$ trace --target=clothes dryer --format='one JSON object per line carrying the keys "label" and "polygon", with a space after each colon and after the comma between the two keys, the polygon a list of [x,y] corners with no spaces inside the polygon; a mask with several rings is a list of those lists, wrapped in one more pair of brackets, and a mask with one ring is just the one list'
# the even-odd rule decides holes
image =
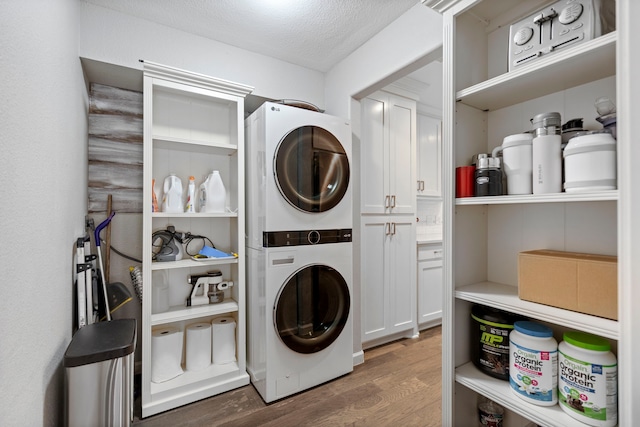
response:
{"label": "clothes dryer", "polygon": [[248,248],[248,299],[247,368],[253,385],[267,403],[305,390],[353,371],[352,280],[352,247],[350,229],[303,232],[266,232],[267,247],[260,249]]}
{"label": "clothes dryer", "polygon": [[351,142],[351,127],[349,122],[341,118],[301,108],[270,102],[266,102],[245,120],[246,156],[246,198],[248,247],[259,248],[263,247],[263,232],[298,230],[344,229],[352,227]]}

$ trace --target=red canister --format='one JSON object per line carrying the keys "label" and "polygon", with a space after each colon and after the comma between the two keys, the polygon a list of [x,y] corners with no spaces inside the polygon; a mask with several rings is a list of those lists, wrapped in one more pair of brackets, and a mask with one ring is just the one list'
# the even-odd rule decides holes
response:
{"label": "red canister", "polygon": [[476,166],[463,166],[456,168],[456,198],[467,197],[473,197],[474,195],[475,174]]}

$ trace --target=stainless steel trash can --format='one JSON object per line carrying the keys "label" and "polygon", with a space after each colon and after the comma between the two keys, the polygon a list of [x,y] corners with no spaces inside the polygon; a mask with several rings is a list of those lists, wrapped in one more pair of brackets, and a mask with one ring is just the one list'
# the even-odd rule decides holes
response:
{"label": "stainless steel trash can", "polygon": [[134,353],[136,342],[136,319],[120,319],[106,322],[101,322],[85,326],[77,331],[66,350],[64,358],[66,398],[65,414],[66,424],[71,427],[101,426],[110,427],[129,427],[133,419],[133,397]]}

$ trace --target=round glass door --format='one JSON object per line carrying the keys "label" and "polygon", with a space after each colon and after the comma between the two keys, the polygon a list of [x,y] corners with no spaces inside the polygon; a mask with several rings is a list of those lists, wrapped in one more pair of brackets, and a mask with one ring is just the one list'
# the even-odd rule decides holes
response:
{"label": "round glass door", "polygon": [[290,349],[299,353],[309,354],[321,351],[331,345],[338,337],[346,324],[350,308],[350,296],[347,284],[342,276],[334,269],[324,265],[312,265],[303,268],[290,277],[281,289],[274,308],[274,318],[276,330],[283,343]]}
{"label": "round glass door", "polygon": [[302,126],[290,132],[281,140],[275,153],[274,164],[275,178],[279,189],[284,198],[294,207],[305,212],[315,213],[327,211],[334,207],[340,202],[348,188],[350,172],[348,159],[343,147],[336,137],[328,131],[322,128],[314,126]]}

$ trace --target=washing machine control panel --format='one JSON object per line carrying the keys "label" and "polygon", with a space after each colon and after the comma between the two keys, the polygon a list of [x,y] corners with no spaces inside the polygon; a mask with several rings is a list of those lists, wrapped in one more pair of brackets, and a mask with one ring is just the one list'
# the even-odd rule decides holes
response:
{"label": "washing machine control panel", "polygon": [[309,230],[289,231],[263,232],[263,247],[280,247],[337,243],[352,242],[352,229],[330,229],[328,230]]}

